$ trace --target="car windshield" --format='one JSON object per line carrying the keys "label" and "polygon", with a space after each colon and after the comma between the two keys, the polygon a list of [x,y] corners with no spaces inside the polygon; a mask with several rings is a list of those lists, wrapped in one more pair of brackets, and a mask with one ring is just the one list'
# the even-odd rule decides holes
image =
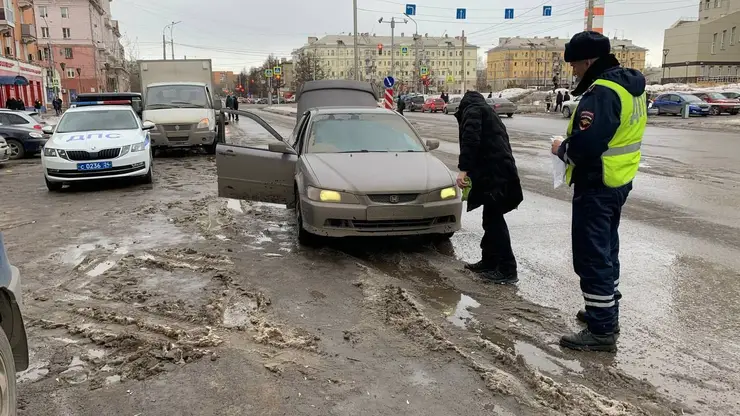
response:
{"label": "car windshield", "polygon": [[103,130],[127,130],[138,129],[139,126],[133,113],[128,108],[124,110],[101,110],[91,111],[69,112],[65,113],[61,119],[55,132],[62,133]]}
{"label": "car windshield", "polygon": [[146,109],[179,108],[208,108],[208,101],[206,95],[206,91],[204,87],[195,85],[164,85],[160,86],[155,86],[147,88],[146,101]]}
{"label": "car windshield", "polygon": [[681,96],[686,102],[693,103],[698,103],[703,102],[701,99],[693,95],[691,95],[685,94]]}
{"label": "car windshield", "polygon": [[717,99],[722,100],[727,98],[722,94],[717,92],[716,92],[707,93],[707,95],[713,99]]}
{"label": "car windshield", "polygon": [[329,114],[317,116],[313,121],[309,138],[307,152],[312,153],[349,153],[372,152],[422,152],[426,151],[420,140],[416,134],[402,117],[396,114],[360,113],[351,114],[347,113]]}

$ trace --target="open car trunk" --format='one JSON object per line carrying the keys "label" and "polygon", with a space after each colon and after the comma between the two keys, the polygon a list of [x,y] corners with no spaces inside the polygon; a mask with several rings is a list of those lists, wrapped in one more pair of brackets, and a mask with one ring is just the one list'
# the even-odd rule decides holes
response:
{"label": "open car trunk", "polygon": [[377,107],[378,95],[371,83],[357,81],[343,80],[321,80],[306,82],[298,92],[296,97],[297,103],[297,111],[296,116],[298,121],[308,109],[316,107]]}

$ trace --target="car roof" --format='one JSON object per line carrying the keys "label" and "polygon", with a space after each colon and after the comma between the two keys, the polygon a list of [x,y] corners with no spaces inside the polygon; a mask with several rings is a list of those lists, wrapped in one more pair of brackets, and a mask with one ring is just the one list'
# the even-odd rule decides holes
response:
{"label": "car roof", "polygon": [[97,105],[93,106],[72,107],[65,111],[65,115],[67,113],[98,111],[116,110],[125,111],[129,111],[133,112],[132,107],[127,105]]}
{"label": "car roof", "polygon": [[146,87],[153,87],[171,85],[193,86],[204,86],[208,85],[206,83],[196,82],[160,82],[158,83],[152,83],[147,85]]}
{"label": "car roof", "polygon": [[396,114],[392,110],[381,107],[317,107],[311,110],[317,115],[332,114],[355,114],[359,113],[374,114]]}
{"label": "car roof", "polygon": [[77,95],[77,100],[81,99],[92,98],[114,98],[133,97],[137,97],[141,98],[142,94],[141,93],[131,92],[116,93],[112,92],[104,92],[102,93],[82,93]]}

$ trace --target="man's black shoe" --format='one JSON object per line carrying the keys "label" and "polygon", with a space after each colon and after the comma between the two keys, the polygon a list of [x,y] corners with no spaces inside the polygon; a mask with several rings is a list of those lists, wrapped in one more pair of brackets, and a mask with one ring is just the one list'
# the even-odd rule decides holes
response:
{"label": "man's black shoe", "polygon": [[[576,315],[577,320],[582,323],[587,324],[586,315],[586,311],[584,310],[579,310]],[[615,335],[620,333],[620,326],[617,322],[617,324],[614,331]]]}
{"label": "man's black shoe", "polygon": [[575,350],[584,351],[592,351],[615,352],[617,351],[616,340],[616,335],[614,334],[599,335],[591,333],[588,329],[583,329],[582,331],[561,337],[560,344],[563,347]]}
{"label": "man's black shoe", "polygon": [[497,267],[484,262],[483,260],[473,263],[466,263],[464,267],[467,270],[469,270],[475,273],[480,273],[492,271],[496,271]]}
{"label": "man's black shoe", "polygon": [[501,284],[516,284],[519,280],[516,272],[510,273],[503,273],[498,270],[492,271],[486,271],[481,273],[480,276],[481,278],[490,283]]}

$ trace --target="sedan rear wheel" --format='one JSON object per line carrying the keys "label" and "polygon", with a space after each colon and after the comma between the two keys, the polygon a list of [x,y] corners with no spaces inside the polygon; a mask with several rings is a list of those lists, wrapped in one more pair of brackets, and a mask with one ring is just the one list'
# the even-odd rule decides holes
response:
{"label": "sedan rear wheel", "polygon": [[711,109],[711,114],[714,115],[720,115],[721,113],[721,109],[719,107],[713,106]]}
{"label": "sedan rear wheel", "polygon": [[568,118],[571,116],[571,112],[570,108],[566,106],[563,110],[562,112],[565,117]]}
{"label": "sedan rear wheel", "polygon": [[0,329],[0,415],[16,415],[16,402],[17,398],[16,387],[16,379],[14,358],[9,341],[4,331]]}
{"label": "sedan rear wheel", "polygon": [[21,142],[14,139],[6,139],[7,143],[10,149],[10,159],[14,160],[21,159],[25,157],[25,150]]}

